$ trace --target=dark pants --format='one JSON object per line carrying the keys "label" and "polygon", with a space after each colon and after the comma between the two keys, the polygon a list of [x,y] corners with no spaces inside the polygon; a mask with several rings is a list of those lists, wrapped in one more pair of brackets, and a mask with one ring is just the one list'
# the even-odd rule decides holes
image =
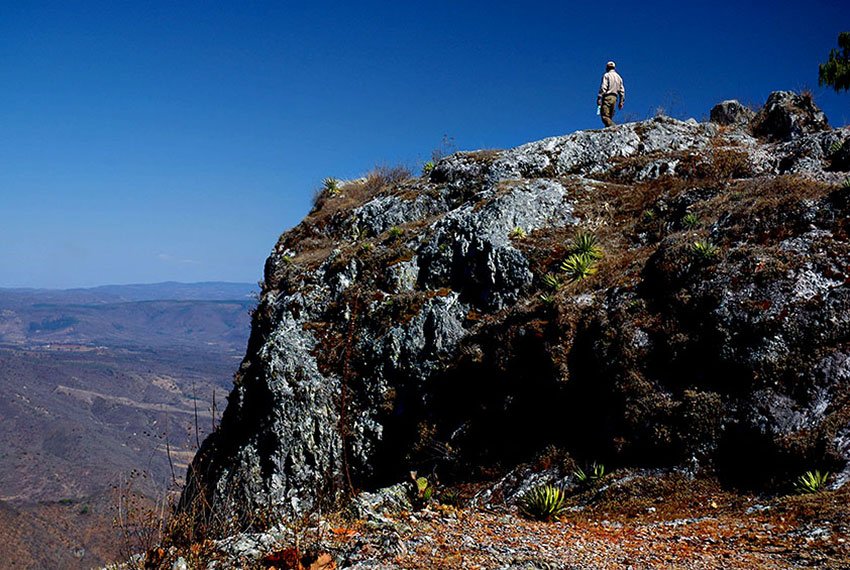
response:
{"label": "dark pants", "polygon": [[600,113],[603,124],[607,127],[614,125],[613,116],[614,116],[618,98],[616,94],[612,94],[610,95],[606,95],[602,100]]}

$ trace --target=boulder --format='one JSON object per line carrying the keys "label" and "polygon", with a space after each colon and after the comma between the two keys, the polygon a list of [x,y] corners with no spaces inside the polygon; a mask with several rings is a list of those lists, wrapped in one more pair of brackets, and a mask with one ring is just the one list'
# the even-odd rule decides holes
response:
{"label": "boulder", "polygon": [[755,114],[753,111],[746,107],[736,100],[726,100],[714,106],[710,112],[710,118],[711,122],[723,125],[727,125],[745,127],[749,124]]}
{"label": "boulder", "polygon": [[765,137],[771,140],[788,140],[798,138],[803,135],[828,130],[829,126],[826,116],[815,104],[810,93],[797,94],[789,91],[778,91],[770,94],[764,106],[752,120],[753,131],[756,136]]}

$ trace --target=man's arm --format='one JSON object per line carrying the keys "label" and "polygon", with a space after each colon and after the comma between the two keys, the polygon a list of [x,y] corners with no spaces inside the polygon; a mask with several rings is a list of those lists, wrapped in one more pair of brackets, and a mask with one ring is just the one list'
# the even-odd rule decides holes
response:
{"label": "man's arm", "polygon": [[620,87],[618,95],[619,95],[619,108],[622,109],[624,105],[625,99],[625,92],[624,83],[621,78],[620,85]]}

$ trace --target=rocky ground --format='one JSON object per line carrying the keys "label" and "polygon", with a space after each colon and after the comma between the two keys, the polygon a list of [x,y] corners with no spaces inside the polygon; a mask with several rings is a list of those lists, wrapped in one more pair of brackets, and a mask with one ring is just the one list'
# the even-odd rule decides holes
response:
{"label": "rocky ground", "polygon": [[[699,569],[729,569],[850,568],[850,513],[847,489],[804,495],[761,496],[725,490],[714,480],[673,472],[626,471],[613,473],[595,485],[577,488],[569,495],[567,512],[552,522],[536,522],[520,516],[515,509],[503,504],[448,506],[436,501],[416,511],[392,487],[357,499],[363,509],[357,513],[327,515],[302,526],[277,527],[267,533],[247,533],[187,549],[158,558],[154,552],[148,554],[149,567],[182,568],[276,568],[280,570],[455,570],[653,569],[662,568]],[[295,544],[304,555],[300,567],[295,554]],[[460,494],[475,492],[473,487],[464,487]]]}

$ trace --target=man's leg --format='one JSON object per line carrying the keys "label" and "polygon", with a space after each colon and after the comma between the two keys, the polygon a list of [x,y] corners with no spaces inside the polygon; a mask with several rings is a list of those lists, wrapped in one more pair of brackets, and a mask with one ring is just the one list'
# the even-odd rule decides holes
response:
{"label": "man's leg", "polygon": [[606,95],[603,99],[600,112],[603,124],[607,127],[614,126],[613,118],[615,111],[617,99],[617,95]]}

